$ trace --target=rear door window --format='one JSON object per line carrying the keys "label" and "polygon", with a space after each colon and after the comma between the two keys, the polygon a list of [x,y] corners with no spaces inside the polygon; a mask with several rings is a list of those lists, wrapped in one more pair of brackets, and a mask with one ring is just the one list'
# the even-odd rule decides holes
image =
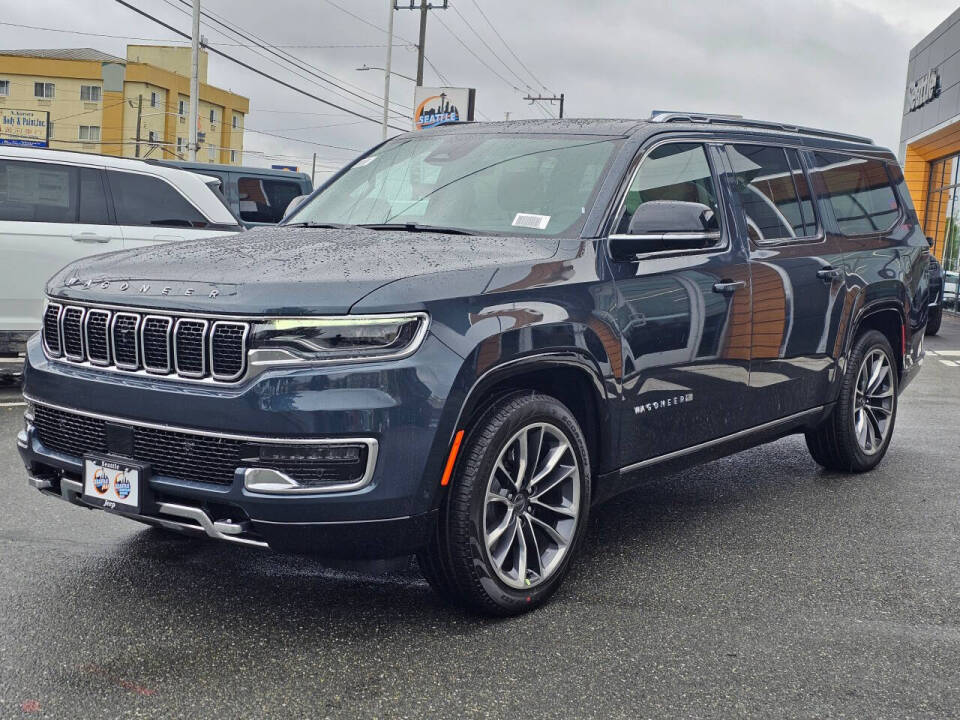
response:
{"label": "rear door window", "polygon": [[107,205],[107,198],[104,186],[103,171],[90,168],[80,168],[79,209],[79,223],[104,225],[111,224]]}
{"label": "rear door window", "polygon": [[291,200],[303,194],[301,186],[298,182],[279,179],[239,176],[238,181],[239,213],[242,220],[247,222],[270,223],[278,223],[283,217],[285,211]]}
{"label": "rear door window", "polygon": [[118,224],[130,226],[147,226],[203,228],[209,224],[201,213],[170,185],[161,179],[141,174],[116,171],[108,171],[110,189]]}
{"label": "rear door window", "polygon": [[734,171],[736,192],[745,216],[749,238],[756,243],[781,242],[816,235],[816,225],[808,185],[800,166],[796,151],[774,146],[736,144],[727,147],[727,154]]}
{"label": "rear door window", "polygon": [[850,236],[885,232],[892,228],[901,213],[884,161],[854,157],[833,153],[816,152],[812,154],[814,162],[811,174],[815,190],[819,197],[829,203],[841,233]]}
{"label": "rear door window", "polygon": [[78,168],[67,165],[0,160],[0,220],[13,221],[59,223],[75,223],[77,219],[78,191]]}

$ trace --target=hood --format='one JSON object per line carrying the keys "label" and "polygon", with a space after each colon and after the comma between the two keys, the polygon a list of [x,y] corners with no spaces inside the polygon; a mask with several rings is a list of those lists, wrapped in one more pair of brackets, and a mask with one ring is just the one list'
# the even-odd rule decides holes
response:
{"label": "hood", "polygon": [[362,228],[318,229],[275,226],[258,228],[230,237],[171,243],[81,259],[63,268],[47,284],[47,294],[67,299],[178,310],[240,314],[344,314],[364,296],[389,283],[422,275],[458,273],[473,286],[492,275],[499,266],[538,262],[556,255],[558,240],[515,237],[486,237],[398,231],[378,231]]}

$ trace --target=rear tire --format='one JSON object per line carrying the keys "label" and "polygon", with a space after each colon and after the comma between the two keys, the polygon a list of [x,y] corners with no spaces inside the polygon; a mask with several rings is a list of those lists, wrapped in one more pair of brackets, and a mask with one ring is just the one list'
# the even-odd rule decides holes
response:
{"label": "rear tire", "polygon": [[937,335],[940,329],[942,321],[942,306],[929,310],[927,326],[926,325],[925,335]]}
{"label": "rear tire", "polygon": [[417,556],[425,577],[441,596],[482,614],[501,616],[517,615],[542,605],[559,587],[582,540],[587,524],[591,496],[590,467],[585,438],[573,414],[555,398],[524,390],[498,399],[470,426],[450,488],[442,506],[437,532],[430,546]]}
{"label": "rear tire", "polygon": [[806,433],[807,446],[814,459],[826,469],[847,472],[866,472],[876,467],[885,455],[893,433],[897,409],[898,371],[892,348],[886,337],[878,331],[870,330],[857,339],[850,354],[842,381],[840,395],[832,412],[818,427]]}

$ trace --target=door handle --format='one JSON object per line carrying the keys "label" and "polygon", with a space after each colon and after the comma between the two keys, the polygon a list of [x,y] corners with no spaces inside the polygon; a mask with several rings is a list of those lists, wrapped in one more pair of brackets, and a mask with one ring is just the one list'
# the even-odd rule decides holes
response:
{"label": "door handle", "polygon": [[842,269],[829,266],[818,271],[817,272],[817,277],[825,280],[829,279],[830,280],[841,277],[843,273]]}
{"label": "door handle", "polygon": [[745,281],[736,281],[724,280],[713,285],[713,291],[719,293],[726,294],[730,294],[741,288],[745,287]]}
{"label": "door handle", "polygon": [[108,243],[111,239],[110,237],[91,232],[82,232],[71,236],[73,240],[77,242],[98,243]]}

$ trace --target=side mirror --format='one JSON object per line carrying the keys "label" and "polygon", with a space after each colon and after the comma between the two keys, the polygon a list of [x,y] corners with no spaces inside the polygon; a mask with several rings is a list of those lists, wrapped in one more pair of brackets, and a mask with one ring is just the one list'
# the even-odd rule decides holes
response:
{"label": "side mirror", "polygon": [[303,203],[310,195],[301,195],[293,198],[289,203],[280,222],[286,221]]}
{"label": "side mirror", "polygon": [[694,202],[663,200],[645,202],[639,205],[630,220],[626,234],[615,234],[610,237],[611,253],[618,259],[633,259],[640,254],[659,251],[707,248],[715,244],[720,238],[719,224],[715,212],[706,205]]}

